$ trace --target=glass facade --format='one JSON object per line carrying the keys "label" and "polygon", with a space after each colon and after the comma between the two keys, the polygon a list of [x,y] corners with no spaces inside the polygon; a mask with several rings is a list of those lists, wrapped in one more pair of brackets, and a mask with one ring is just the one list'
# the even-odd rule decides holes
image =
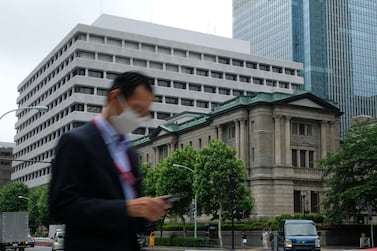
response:
{"label": "glass facade", "polygon": [[351,124],[352,117],[362,115],[377,117],[377,1],[372,0],[233,0],[233,37],[238,39],[249,40],[251,44],[251,53],[304,63],[305,89],[313,92],[319,97],[335,101],[343,112],[341,127],[342,131],[349,128]]}

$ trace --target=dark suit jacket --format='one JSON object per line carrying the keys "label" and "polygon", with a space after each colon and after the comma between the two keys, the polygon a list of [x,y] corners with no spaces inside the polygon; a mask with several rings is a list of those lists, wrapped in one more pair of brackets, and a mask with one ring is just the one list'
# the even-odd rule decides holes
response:
{"label": "dark suit jacket", "polygon": [[[139,218],[133,218],[128,216],[121,182],[112,158],[99,131],[92,121],[87,124],[64,134],[60,139],[56,149],[56,154],[52,170],[52,179],[50,183],[49,198],[49,210],[52,220],[66,225],[65,242],[65,251],[104,250],[115,250],[132,251],[139,250],[136,234],[144,231],[144,221]],[[137,153],[131,148],[128,154],[131,160],[132,169],[137,180],[136,191],[139,197],[141,193],[141,176],[138,169],[138,160]]]}

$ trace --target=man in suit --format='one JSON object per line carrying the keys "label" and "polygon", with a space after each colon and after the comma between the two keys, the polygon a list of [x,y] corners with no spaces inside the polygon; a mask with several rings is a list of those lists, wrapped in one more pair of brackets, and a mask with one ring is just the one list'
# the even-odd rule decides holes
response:
{"label": "man in suit", "polygon": [[172,206],[164,201],[168,196],[154,198],[150,197],[141,197],[141,185],[142,179],[138,165],[138,156],[127,138],[127,134],[137,128],[141,122],[147,119],[151,115],[149,110],[154,98],[153,91],[148,77],[138,72],[125,72],[117,77],[113,82],[108,94],[107,103],[101,114],[85,125],[65,133],[60,139],[56,148],[49,193],[49,210],[51,218],[57,222],[65,224],[65,251],[106,250],[112,250],[135,251],[140,250],[137,240],[137,233],[143,232],[147,223],[155,221],[164,214]]}

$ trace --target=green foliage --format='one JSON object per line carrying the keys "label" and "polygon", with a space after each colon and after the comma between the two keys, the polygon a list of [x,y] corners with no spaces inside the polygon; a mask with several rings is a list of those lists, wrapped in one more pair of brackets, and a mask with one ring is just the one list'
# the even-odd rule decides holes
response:
{"label": "green foliage", "polygon": [[41,186],[31,189],[29,195],[28,211],[29,213],[29,225],[33,232],[35,232],[36,228],[39,226],[43,225],[48,228],[48,190],[47,186]]}
{"label": "green foliage", "polygon": [[151,163],[143,163],[141,166],[141,170],[143,174],[144,177],[143,182],[143,189],[144,195],[153,197],[156,196],[156,186],[157,178],[155,173],[155,169],[149,164]]}
{"label": "green foliage", "polygon": [[246,215],[249,215],[253,207],[253,201],[250,190],[246,185],[246,179],[247,177],[245,168],[242,162],[236,158],[236,153],[235,149],[229,148],[223,141],[212,141],[208,147],[202,148],[199,152],[195,168],[195,181],[194,186],[199,195],[200,206],[204,213],[217,217],[220,208],[223,208],[222,216],[227,219],[231,214],[232,209],[244,210]]}
{"label": "green foliage", "polygon": [[[27,211],[28,204],[28,200],[24,198],[28,198],[28,189],[26,185],[24,183],[15,181],[16,182],[9,182],[0,188],[0,212],[4,212],[6,211],[10,212],[23,211]],[[22,196],[21,198],[18,196]]]}
{"label": "green foliage", "polygon": [[325,177],[327,181],[327,188],[324,192],[325,196],[324,206],[327,212],[326,219],[331,223],[339,223],[346,218],[357,215],[362,207],[367,204],[371,206],[375,212],[377,209],[377,172],[375,171],[377,166],[377,126],[371,126],[364,123],[359,123],[352,127],[345,135],[344,143],[340,147],[339,151],[326,157],[319,162],[326,170]]}

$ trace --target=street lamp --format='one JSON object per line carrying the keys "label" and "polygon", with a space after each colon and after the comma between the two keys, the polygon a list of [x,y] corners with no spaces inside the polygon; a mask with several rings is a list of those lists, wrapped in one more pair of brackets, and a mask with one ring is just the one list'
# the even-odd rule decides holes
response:
{"label": "street lamp", "polygon": [[11,110],[5,113],[0,116],[0,120],[6,115],[12,112],[20,110],[28,110],[35,109],[39,111],[47,111],[48,109],[48,107],[46,106],[28,106],[26,107],[21,107],[14,109]]}
{"label": "street lamp", "polygon": [[[194,198],[194,238],[197,238],[197,194],[195,191]],[[186,166],[178,164],[173,164],[174,167],[183,168],[193,173],[194,173],[194,170]]]}
{"label": "street lamp", "polygon": [[29,201],[31,199],[29,198],[24,196],[20,196],[19,194],[18,198],[20,199],[24,199]]}
{"label": "street lamp", "polygon": [[301,196],[303,200],[302,199],[303,213],[304,219],[305,217],[306,212],[305,205],[306,201],[305,198],[307,195],[307,191],[303,191],[305,190],[301,191]]}

